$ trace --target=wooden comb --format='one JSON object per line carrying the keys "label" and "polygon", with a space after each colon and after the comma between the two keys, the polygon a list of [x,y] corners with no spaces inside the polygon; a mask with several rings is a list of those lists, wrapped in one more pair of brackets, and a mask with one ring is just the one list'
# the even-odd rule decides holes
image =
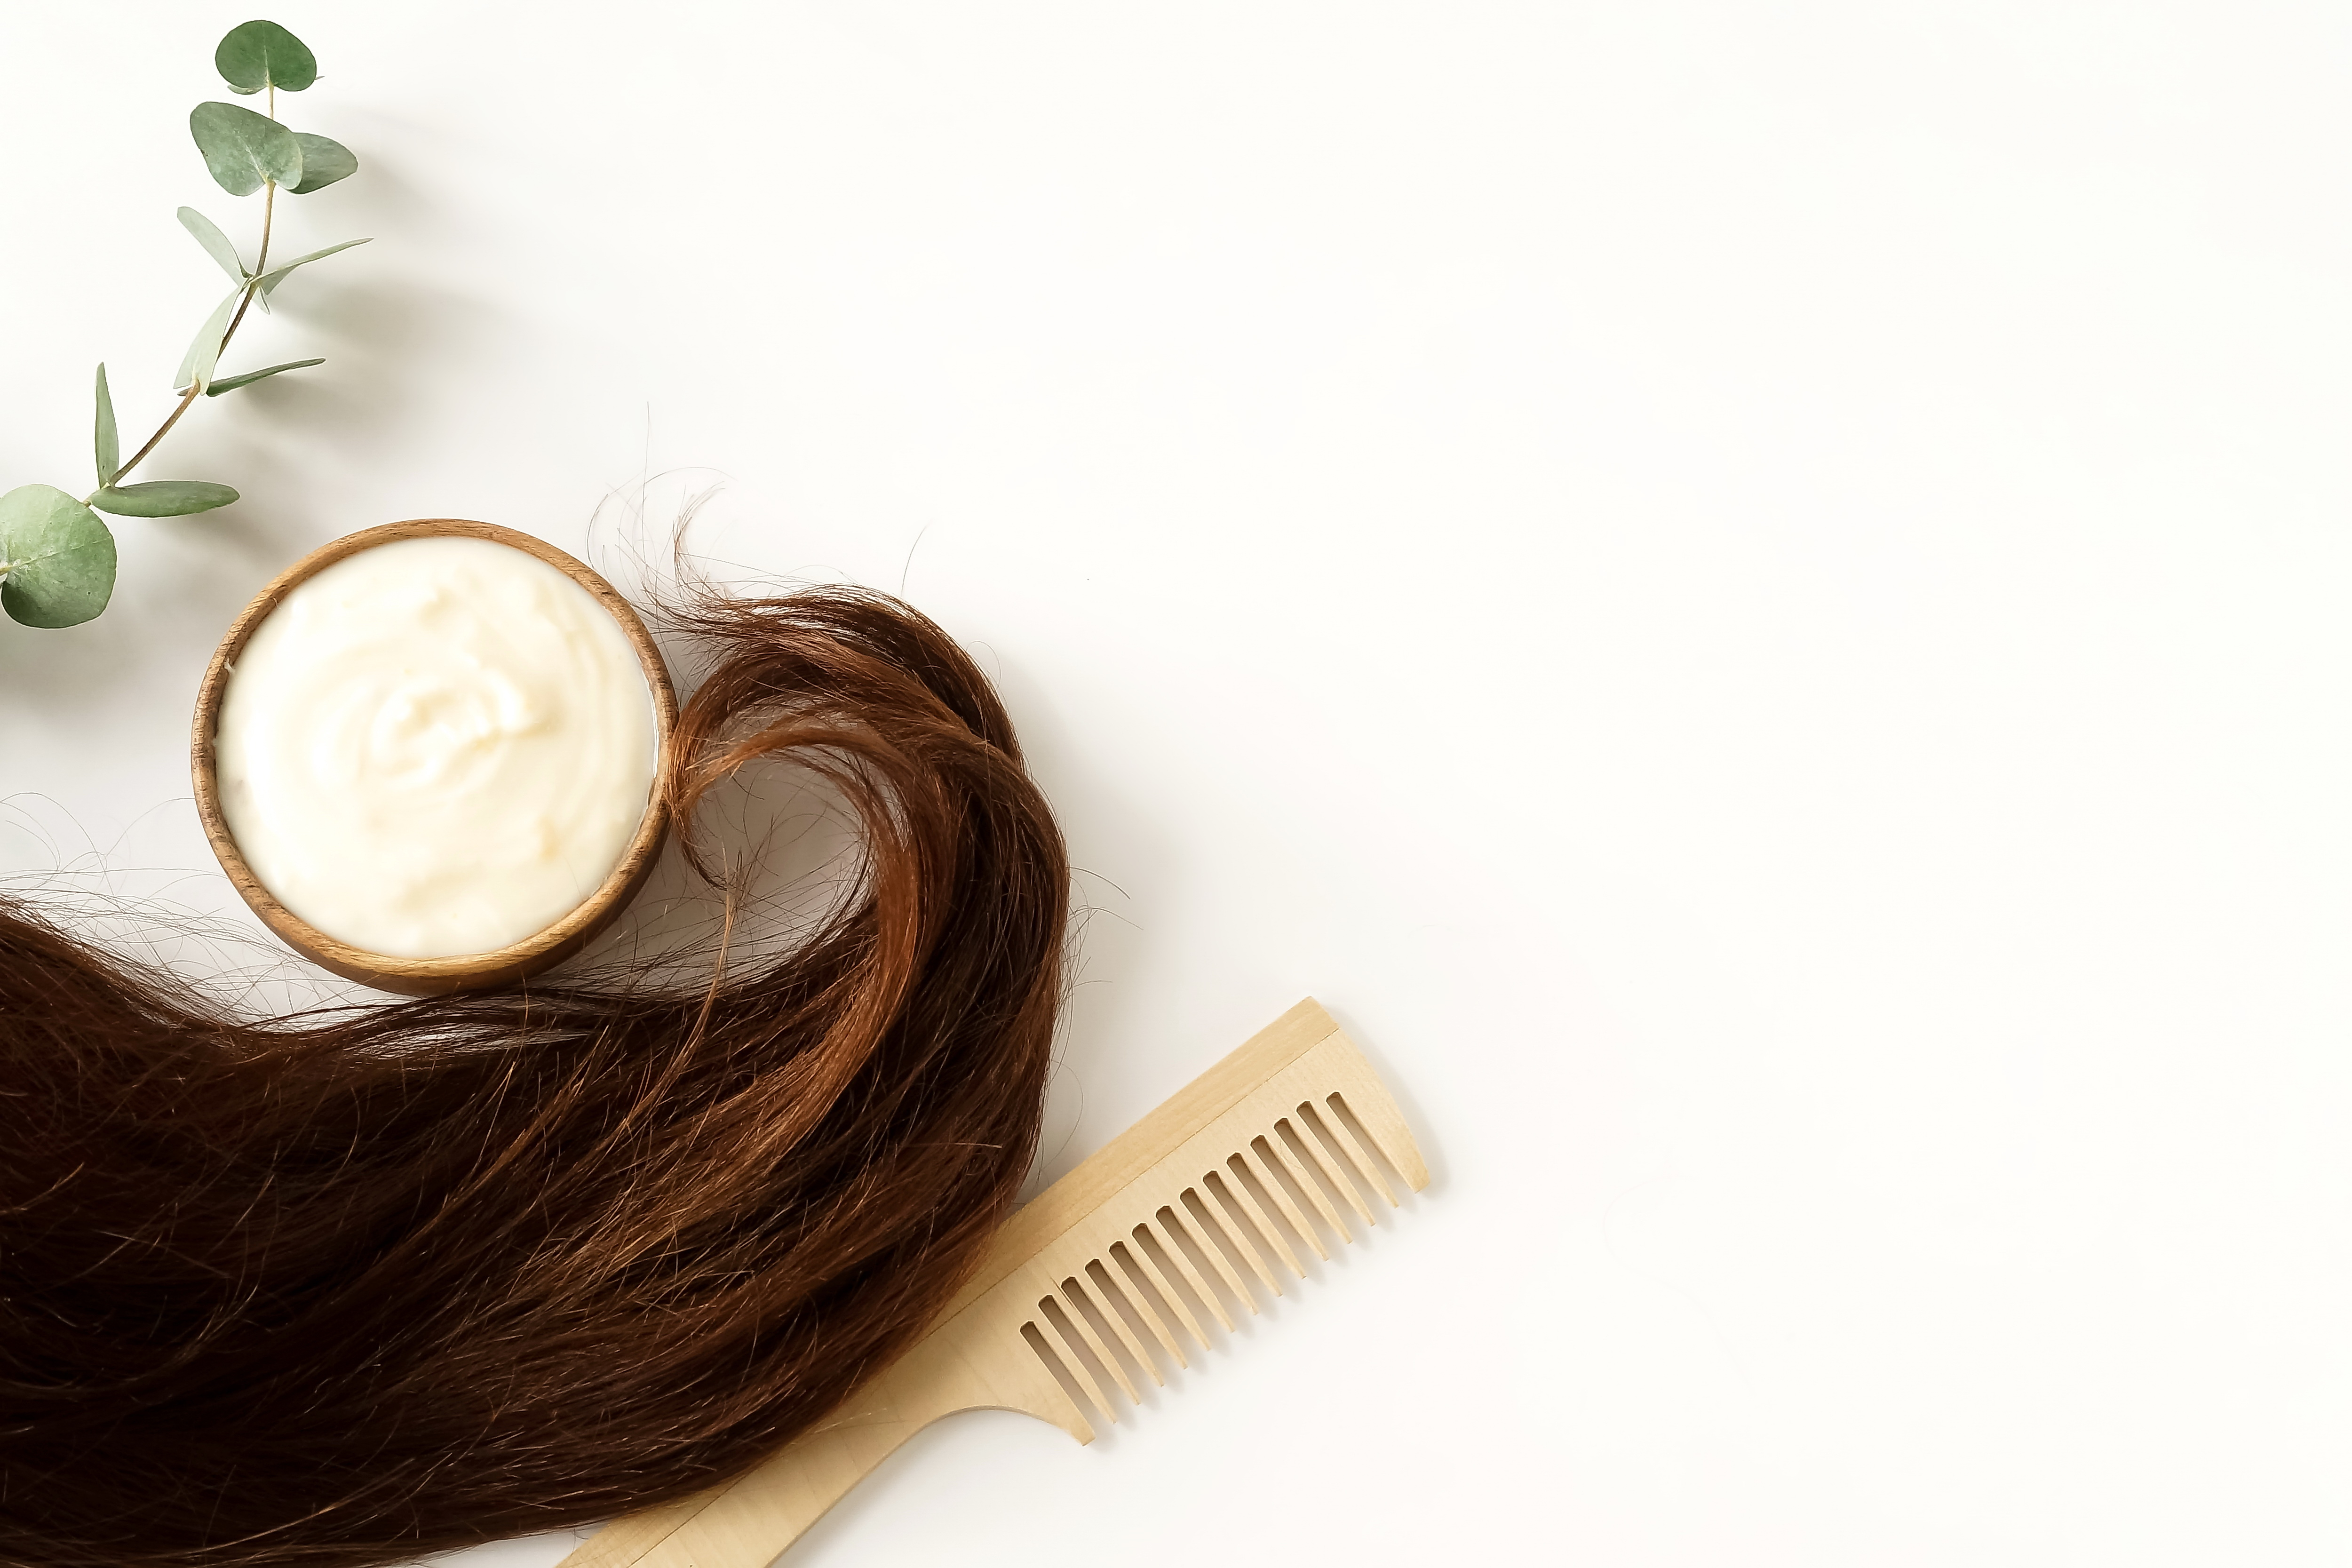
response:
{"label": "wooden comb", "polygon": [[1328,1257],[1315,1218],[1343,1241],[1353,1239],[1341,1206],[1372,1224],[1371,1194],[1395,1206],[1391,1171],[1418,1192],[1428,1172],[1393,1099],[1328,1015],[1312,998],[1298,1005],[1014,1214],[992,1241],[981,1267],[927,1335],[825,1420],[736,1482],[612,1523],[567,1556],[558,1568],[764,1568],[889,1454],[931,1421],[966,1409],[1007,1408],[1032,1414],[1089,1443],[1092,1412],[1115,1422],[1120,1396],[1139,1403],[1132,1368],[1162,1381],[1144,1335],[1185,1366],[1184,1340],[1209,1346],[1199,1311],[1234,1327],[1225,1297],[1258,1310],[1244,1270],[1279,1295],[1284,1275],[1305,1275],[1293,1240]]}

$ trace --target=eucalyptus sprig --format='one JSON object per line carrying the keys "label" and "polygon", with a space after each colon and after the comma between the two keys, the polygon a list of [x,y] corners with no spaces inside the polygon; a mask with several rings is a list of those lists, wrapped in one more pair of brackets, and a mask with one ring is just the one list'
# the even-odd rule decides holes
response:
{"label": "eucalyptus sprig", "polygon": [[103,363],[96,374],[94,441],[98,489],[79,500],[54,486],[29,483],[0,495],[0,610],[29,627],[65,627],[95,618],[107,605],[117,576],[115,539],[96,512],[147,518],[193,514],[228,505],[239,497],[229,486],[194,480],[121,481],[153,451],[200,395],[217,396],[268,377],[325,363],[315,357],[226,375],[217,374],[219,358],[257,300],[267,312],[272,292],[297,268],[366,240],[346,241],[271,266],[269,254],[277,194],[304,195],[345,178],[358,169],[354,154],[329,137],[290,130],[276,118],[276,94],[305,90],[318,79],[316,58],[293,34],[273,22],[255,20],[230,30],[217,47],[214,63],[234,94],[267,94],[265,114],[226,102],[202,102],[190,113],[190,132],[215,181],[234,196],[265,194],[258,247],[251,268],[219,227],[194,208],[179,207],[177,219],[236,285],[199,328],[173,381],[179,399],[150,437],[125,461],[121,460],[116,416]]}

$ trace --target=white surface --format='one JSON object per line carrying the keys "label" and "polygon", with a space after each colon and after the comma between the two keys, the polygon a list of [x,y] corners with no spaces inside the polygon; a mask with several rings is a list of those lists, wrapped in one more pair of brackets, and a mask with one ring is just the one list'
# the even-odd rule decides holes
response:
{"label": "white surface", "polygon": [[430,537],[384,542],[333,563],[298,584],[250,633],[222,692],[215,757],[222,816],[247,868],[281,905],[328,936],[371,953],[429,959],[488,952],[536,936],[573,912],[609,879],[644,824],[658,761],[658,727],[652,693],[637,648],[607,607],[557,567],[504,543],[474,537]]}
{"label": "white surface", "polygon": [[[724,476],[700,541],[727,561],[905,588],[997,671],[1071,838],[1091,917],[1048,1143],[1061,1171],[1307,991],[1326,1000],[1398,1088],[1438,1174],[1424,1202],[1092,1450],[1009,1415],[938,1427],[829,1518],[791,1564],[1320,1562],[1865,1564],[2337,1562],[2352,1552],[2347,1161],[2352,597],[2352,37],[2340,6],[2009,5],[275,5],[329,72],[291,110],[358,151],[360,176],[291,205],[295,243],[377,239],[296,279],[236,367],[321,352],[329,363],[199,408],[151,475],[227,480],[248,499],[215,517],[123,525],[123,587],[105,621],[63,635],[0,628],[4,788],[50,795],[124,866],[206,868],[182,775],[184,710],[206,651],[244,597],[303,547],[415,514],[473,514],[581,548],[601,497],[677,466]],[[86,466],[89,365],[107,357],[129,426],[148,416],[218,279],[170,216],[188,200],[247,236],[252,212],[212,189],[181,128],[235,5],[176,3],[6,10],[9,374],[0,393],[4,477],[71,483]],[[521,1568],[561,1554],[541,1541],[481,1555]]]}

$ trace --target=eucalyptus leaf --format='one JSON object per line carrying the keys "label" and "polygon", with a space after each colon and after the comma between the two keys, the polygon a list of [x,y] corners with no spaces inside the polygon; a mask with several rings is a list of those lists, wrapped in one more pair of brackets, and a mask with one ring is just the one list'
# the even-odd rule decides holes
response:
{"label": "eucalyptus leaf", "polygon": [[116,550],[111,533],[89,507],[55,487],[32,483],[0,495],[0,608],[24,626],[45,628],[65,627],[89,621],[104,611],[116,576]]}
{"label": "eucalyptus leaf", "polygon": [[237,106],[208,100],[190,111],[190,131],[215,180],[232,195],[246,196],[269,181],[289,187],[301,182],[303,152],[293,132],[278,121]]}
{"label": "eucalyptus leaf", "polygon": [[192,342],[174,377],[173,388],[176,392],[198,382],[210,382],[229,320],[245,290],[241,288],[226,297],[208,317]]}
{"label": "eucalyptus leaf", "polygon": [[274,22],[255,19],[227,32],[215,50],[215,67],[234,92],[247,96],[272,86],[289,91],[303,91],[317,79],[317,63],[310,50],[288,30]]}
{"label": "eucalyptus leaf", "polygon": [[121,468],[118,427],[104,364],[100,363],[97,369],[95,382],[94,452],[97,479],[100,487],[110,484]]}
{"label": "eucalyptus leaf", "polygon": [[265,300],[291,271],[309,263],[370,241],[366,237],[340,243],[297,258],[259,276],[256,286]]}
{"label": "eucalyptus leaf", "polygon": [[115,515],[153,518],[194,514],[231,504],[239,499],[239,492],[230,487],[200,481],[167,480],[100,489],[89,500],[89,505]]}
{"label": "eucalyptus leaf", "polygon": [[325,363],[322,357],[272,365],[263,369],[223,378],[209,384],[205,389],[205,396],[216,396],[284,372],[318,365]]}
{"label": "eucalyptus leaf", "polygon": [[229,275],[233,281],[242,283],[248,275],[244,268],[234,245],[221,230],[201,213],[191,207],[182,206],[177,211],[178,221]]}
{"label": "eucalyptus leaf", "polygon": [[299,183],[288,187],[292,195],[309,194],[349,176],[358,170],[356,156],[341,143],[322,135],[296,132],[294,135],[302,151],[302,172]]}

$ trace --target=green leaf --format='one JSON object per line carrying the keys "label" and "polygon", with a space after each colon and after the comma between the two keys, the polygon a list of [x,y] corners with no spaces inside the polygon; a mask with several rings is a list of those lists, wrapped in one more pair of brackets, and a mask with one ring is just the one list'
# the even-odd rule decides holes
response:
{"label": "green leaf", "polygon": [[317,365],[325,363],[322,357],[287,363],[221,379],[211,384],[205,389],[206,396],[216,396],[283,372]]}
{"label": "green leaf", "polygon": [[366,237],[340,243],[297,258],[259,276],[256,285],[263,298],[267,299],[286,276],[301,266],[355,246],[371,242]]}
{"label": "green leaf", "polygon": [[355,155],[341,143],[324,136],[297,132],[294,135],[302,151],[303,161],[301,181],[289,188],[291,194],[308,194],[347,177],[357,171],[358,164]]}
{"label": "green leaf", "polygon": [[0,609],[23,625],[44,628],[68,627],[95,618],[108,605],[116,574],[116,550],[111,533],[89,507],[56,488],[34,483],[0,494]]}
{"label": "green leaf", "polygon": [[208,100],[190,111],[190,130],[215,180],[233,195],[247,195],[270,181],[288,187],[299,184],[302,176],[302,149],[292,132],[274,120],[234,105]]}
{"label": "green leaf", "polygon": [[183,206],[176,210],[178,220],[228,274],[234,281],[241,283],[248,277],[233,245],[220,229],[203,215],[191,207]]}
{"label": "green leaf", "polygon": [[215,67],[234,92],[247,96],[272,86],[289,91],[303,91],[317,79],[317,63],[310,50],[282,26],[265,20],[253,20],[236,27],[224,37],[215,51]]}
{"label": "green leaf", "polygon": [[153,481],[116,488],[103,487],[89,499],[89,504],[99,510],[118,515],[152,518],[192,514],[226,506],[239,500],[239,493],[230,487],[199,481]]}
{"label": "green leaf", "polygon": [[97,367],[95,384],[94,452],[98,483],[101,486],[110,485],[120,467],[119,437],[115,414],[103,363]]}
{"label": "green leaf", "polygon": [[174,377],[173,389],[177,391],[197,383],[208,383],[213,374],[230,317],[246,289],[240,288],[226,297],[208,317],[192,342]]}

